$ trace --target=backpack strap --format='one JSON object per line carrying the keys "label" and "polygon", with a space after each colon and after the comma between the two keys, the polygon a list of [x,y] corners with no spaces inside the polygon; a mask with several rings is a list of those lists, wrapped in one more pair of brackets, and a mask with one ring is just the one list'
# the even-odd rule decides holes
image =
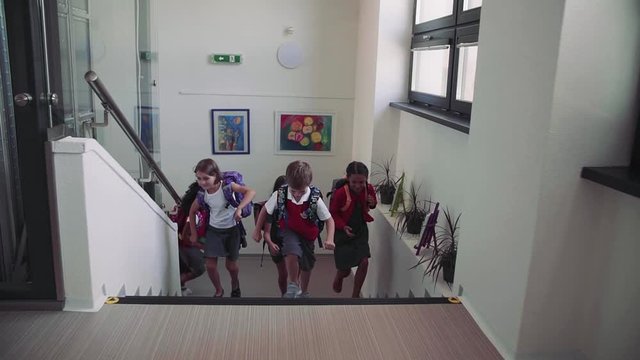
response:
{"label": "backpack strap", "polygon": [[345,205],[340,209],[341,212],[345,212],[349,207],[351,204],[351,199],[350,190],[348,184],[345,184],[343,187],[345,191],[346,197]]}
{"label": "backpack strap", "polygon": [[224,184],[223,182],[222,186],[223,196],[226,202],[225,209],[229,208],[229,207],[234,199],[234,194],[231,188],[231,184]]}
{"label": "backpack strap", "polygon": [[275,210],[276,213],[272,214],[274,224],[279,224],[280,220],[285,219],[285,222],[287,217],[286,212],[286,201],[288,189],[288,185],[284,185],[277,190],[277,200]]}
{"label": "backpack strap", "polygon": [[199,206],[204,208],[208,211],[209,211],[209,207],[207,203],[205,201],[205,195],[203,190],[199,190],[201,191],[198,191],[196,197],[196,201],[197,201]]}
{"label": "backpack strap", "polygon": [[317,239],[318,241],[318,245],[321,249],[323,247],[321,238],[320,234],[324,227],[324,221],[320,220],[317,214],[317,204],[319,199],[323,197],[320,189],[314,186],[310,186],[311,192],[309,198],[309,219],[313,221],[318,228],[320,232]]}
{"label": "backpack strap", "polygon": [[309,219],[313,221],[317,224],[318,220],[317,211],[317,206],[318,200],[321,196],[321,194],[320,190],[316,187],[311,187],[311,192],[309,198],[309,209],[311,210],[309,215]]}

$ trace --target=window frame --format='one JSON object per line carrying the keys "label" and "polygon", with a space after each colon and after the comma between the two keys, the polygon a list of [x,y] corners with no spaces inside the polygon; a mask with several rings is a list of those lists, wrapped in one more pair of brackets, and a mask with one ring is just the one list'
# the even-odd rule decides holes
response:
{"label": "window frame", "polygon": [[412,90],[413,66],[413,60],[415,51],[422,51],[416,49],[422,47],[445,45],[449,45],[449,51],[448,68],[450,69],[453,64],[453,55],[455,32],[453,29],[447,29],[429,32],[428,34],[421,34],[415,35],[412,39],[412,44],[410,60],[410,71],[411,75],[409,80],[409,98],[414,99],[419,102],[442,108],[448,107],[451,96],[451,85],[452,79],[451,72],[448,70],[447,79],[447,88],[444,97],[436,95]]}
{"label": "window frame", "polygon": [[472,102],[457,100],[456,96],[458,81],[458,73],[460,61],[460,44],[478,42],[478,35],[479,25],[477,24],[456,28],[455,46],[454,53],[454,57],[456,60],[453,65],[451,96],[450,109],[453,111],[464,114],[471,114]]}
{"label": "window frame", "polygon": [[629,169],[630,175],[633,180],[640,182],[640,113],[637,118],[637,122],[636,126],[635,137],[632,147],[631,157]]}
{"label": "window frame", "polygon": [[[466,42],[477,42],[479,33],[479,22],[481,10],[481,6],[463,12],[463,0],[453,0],[453,14],[423,23],[415,24],[419,0],[414,0],[413,25],[409,71],[408,98],[411,104],[429,107],[434,107],[458,113],[465,117],[469,117],[472,109],[472,103],[455,99],[457,86],[457,75],[459,59],[459,52],[458,44]],[[435,95],[412,90],[413,84],[413,62],[416,48],[436,45],[440,39],[445,37],[449,39],[449,64],[447,78],[446,98]]]}

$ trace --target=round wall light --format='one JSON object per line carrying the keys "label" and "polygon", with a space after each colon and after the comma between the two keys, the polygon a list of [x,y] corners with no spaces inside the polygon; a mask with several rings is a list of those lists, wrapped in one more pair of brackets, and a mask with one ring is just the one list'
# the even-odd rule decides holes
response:
{"label": "round wall light", "polygon": [[288,69],[295,69],[303,63],[303,52],[301,47],[295,42],[288,42],[283,44],[278,48],[277,55],[278,61],[280,65]]}

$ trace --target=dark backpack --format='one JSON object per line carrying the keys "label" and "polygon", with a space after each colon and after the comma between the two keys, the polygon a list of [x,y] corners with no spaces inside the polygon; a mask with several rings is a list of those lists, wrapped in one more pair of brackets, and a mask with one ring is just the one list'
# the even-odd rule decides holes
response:
{"label": "dark backpack", "polygon": [[327,194],[327,198],[331,198],[335,191],[340,188],[343,187],[348,184],[348,182],[347,178],[342,178],[334,179],[332,183],[332,185],[331,192],[330,190]]}
{"label": "dark backpack", "polygon": [[[201,189],[197,184],[197,182],[193,182],[189,187],[181,199],[181,203],[178,205],[175,213],[169,213],[170,219],[178,225],[178,232],[181,233],[186,225],[189,214],[189,210],[192,203],[196,200]],[[196,225],[196,231],[198,238],[202,238],[206,235],[206,231],[209,220],[209,214],[208,207],[204,206],[200,206],[200,209],[195,213]]]}
{"label": "dark backpack", "polygon": [[[318,218],[317,211],[317,206],[318,200],[323,198],[322,193],[318,187],[310,186],[311,193],[305,204],[309,204],[309,205],[306,211],[306,218],[314,222],[318,228],[320,233],[322,233],[324,226],[324,222]],[[287,216],[285,204],[287,199],[288,185],[284,185],[277,190],[277,199],[276,206],[272,215],[272,222],[273,226],[278,226],[280,220],[285,219],[285,222]],[[319,247],[323,247],[320,235],[318,235],[318,243]]]}

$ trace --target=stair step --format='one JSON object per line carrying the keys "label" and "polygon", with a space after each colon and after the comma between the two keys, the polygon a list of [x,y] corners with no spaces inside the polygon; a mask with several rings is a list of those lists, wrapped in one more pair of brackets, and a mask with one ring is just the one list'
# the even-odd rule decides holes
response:
{"label": "stair step", "polygon": [[186,297],[170,296],[128,296],[119,298],[118,304],[160,304],[183,305],[380,305],[403,304],[449,304],[448,299],[443,297],[437,298],[361,298],[357,299],[351,298],[301,298],[295,299],[273,298],[219,298],[190,296]]}

